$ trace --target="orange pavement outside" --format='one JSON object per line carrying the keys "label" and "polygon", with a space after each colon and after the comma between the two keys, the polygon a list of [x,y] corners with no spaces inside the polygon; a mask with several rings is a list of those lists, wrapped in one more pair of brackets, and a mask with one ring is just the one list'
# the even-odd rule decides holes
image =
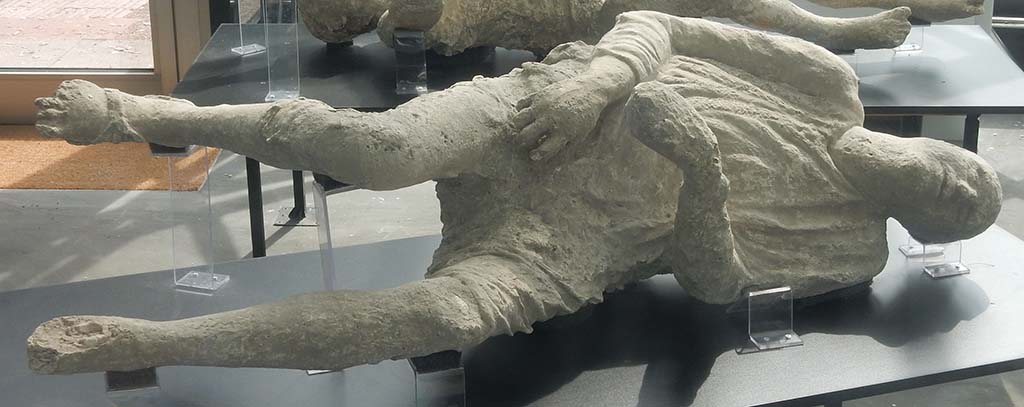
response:
{"label": "orange pavement outside", "polygon": [[[40,136],[32,126],[0,126],[0,189],[59,189],[116,190],[168,190],[168,157],[151,157],[147,143],[138,143],[105,144],[89,146],[76,146],[59,139],[46,139]],[[214,160],[220,150],[199,148],[188,157],[173,158],[174,166],[175,190],[186,191],[198,190],[205,182],[207,174],[204,159]]]}

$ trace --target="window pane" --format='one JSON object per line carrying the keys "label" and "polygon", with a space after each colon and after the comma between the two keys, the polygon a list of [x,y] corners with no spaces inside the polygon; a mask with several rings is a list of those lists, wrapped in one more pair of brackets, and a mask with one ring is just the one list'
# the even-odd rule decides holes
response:
{"label": "window pane", "polygon": [[0,68],[99,68],[104,69],[153,68],[152,37],[148,0],[0,0]]}

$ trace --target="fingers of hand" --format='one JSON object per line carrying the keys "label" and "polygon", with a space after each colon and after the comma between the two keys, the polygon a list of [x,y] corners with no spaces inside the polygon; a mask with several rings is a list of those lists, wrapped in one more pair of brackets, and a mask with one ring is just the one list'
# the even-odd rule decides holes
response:
{"label": "fingers of hand", "polygon": [[529,107],[533,104],[533,100],[536,94],[535,94],[524,98],[518,101],[516,105],[516,109],[521,111]]}
{"label": "fingers of hand", "polygon": [[530,160],[537,161],[545,160],[553,156],[565,146],[570,138],[563,134],[553,134],[542,140],[539,146],[530,152]]}
{"label": "fingers of hand", "polygon": [[549,126],[546,125],[546,120],[537,120],[523,129],[520,133],[519,141],[520,145],[527,148],[531,148],[537,144],[541,138],[547,134],[550,130]]}
{"label": "fingers of hand", "polygon": [[59,128],[55,126],[50,125],[41,123],[37,123],[36,126],[37,131],[44,137],[49,138],[61,138],[61,133]]}
{"label": "fingers of hand", "polygon": [[43,109],[60,108],[61,104],[56,98],[48,97],[39,98],[35,99],[35,106],[39,109]]}
{"label": "fingers of hand", "polygon": [[531,108],[527,108],[522,110],[514,116],[513,121],[514,128],[518,131],[521,131],[529,125],[535,122],[536,118],[535,109]]}

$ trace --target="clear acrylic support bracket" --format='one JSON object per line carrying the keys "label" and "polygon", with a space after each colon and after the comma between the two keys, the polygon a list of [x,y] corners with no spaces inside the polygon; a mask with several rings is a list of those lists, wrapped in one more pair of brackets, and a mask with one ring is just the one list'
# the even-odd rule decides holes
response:
{"label": "clear acrylic support bracket", "polygon": [[200,222],[204,227],[208,241],[204,244],[200,243],[199,261],[186,261],[184,254],[179,251],[177,235],[177,230],[183,222],[174,214],[175,208],[183,207],[189,204],[177,202],[181,199],[175,189],[177,172],[174,163],[188,156],[191,152],[202,150],[202,159],[207,181],[211,180],[212,160],[210,149],[206,147],[190,147],[182,149],[169,148],[158,146],[150,146],[154,156],[163,156],[168,158],[168,209],[172,217],[170,226],[171,236],[171,257],[174,285],[176,289],[203,294],[210,294],[220,289],[230,280],[229,276],[215,273],[214,269],[212,189],[208,184],[205,189],[206,209],[205,219]]}
{"label": "clear acrylic support bracket", "polygon": [[803,345],[803,341],[795,332],[793,328],[793,297],[791,287],[780,287],[764,290],[749,292],[747,296],[746,306],[748,315],[747,322],[748,346],[738,349],[737,352],[743,354]]}
{"label": "clear acrylic support bracket", "polygon": [[263,4],[264,38],[266,46],[268,67],[268,93],[265,98],[265,102],[294,99],[300,97],[300,71],[298,41],[299,26],[298,21],[298,0],[279,0],[275,2],[265,1]]}
{"label": "clear acrylic support bracket", "polygon": [[161,394],[156,368],[147,368],[138,370],[125,372],[106,372],[105,376],[107,397],[115,406],[134,407],[154,406],[158,404]]}
{"label": "clear acrylic support bracket", "polygon": [[465,372],[461,364],[461,353],[457,351],[445,351],[422,357],[409,358],[409,362],[414,372],[415,392],[416,407],[466,407],[466,397]]}
{"label": "clear acrylic support bracket", "polygon": [[923,258],[923,271],[934,279],[946,278],[960,275],[969,274],[971,270],[962,261],[963,244],[962,241],[941,244],[925,245],[926,251],[930,247],[937,247],[941,248],[941,254]]}
{"label": "clear acrylic support bracket", "polygon": [[260,54],[266,51],[266,47],[261,43],[265,38],[265,34],[245,28],[252,25],[253,21],[262,17],[262,2],[265,0],[230,0],[231,6],[235,11],[234,15],[239,26],[239,45],[231,49],[232,52],[243,57],[247,56]]}
{"label": "clear acrylic support bracket", "polygon": [[908,235],[908,239],[907,243],[898,247],[898,249],[906,258],[917,258],[934,256],[943,254],[944,247],[940,245],[924,245]]}
{"label": "clear acrylic support bracket", "polygon": [[[355,189],[355,187],[340,183],[320,174],[314,174],[313,192],[314,206],[312,210],[315,216],[321,260],[324,289],[331,292],[336,289],[336,273],[330,224],[327,202],[327,196]],[[318,375],[334,372],[331,370],[307,370],[307,375]]]}
{"label": "clear acrylic support bracket", "polygon": [[[327,194],[323,185],[318,182],[314,182],[313,186],[314,210],[313,214],[315,215],[321,259],[324,287],[325,291],[333,291],[335,288],[335,270],[329,219],[327,208]],[[307,375],[311,376],[325,374],[333,372],[332,370],[307,370]]]}
{"label": "clear acrylic support bracket", "polygon": [[927,24],[922,26],[915,26],[908,35],[904,43],[894,48],[893,47],[894,57],[913,55],[915,55],[921,52],[925,49],[925,45],[926,33],[929,27]]}
{"label": "clear acrylic support bracket", "polygon": [[428,92],[425,37],[423,31],[417,31],[396,29],[393,36],[394,40],[393,47],[396,59],[396,93],[400,95],[420,95]]}

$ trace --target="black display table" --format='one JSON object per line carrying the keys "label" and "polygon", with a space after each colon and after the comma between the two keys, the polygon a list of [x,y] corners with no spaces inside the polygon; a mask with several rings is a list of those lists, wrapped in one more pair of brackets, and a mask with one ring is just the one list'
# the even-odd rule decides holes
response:
{"label": "black display table", "polygon": [[[923,31],[924,47],[922,51],[893,58],[873,59],[869,56],[856,65],[860,80],[860,97],[867,115],[897,115],[902,116],[947,115],[966,116],[963,145],[967,150],[977,151],[980,116],[984,114],[1024,114],[1024,73],[1013,61],[1002,46],[981,27],[970,25],[933,25],[913,28],[910,38],[919,38],[919,31]],[[853,57],[847,57],[853,63]]]}
{"label": "black display table", "polygon": [[[689,299],[672,278],[661,277],[641,282],[580,313],[538,325],[534,334],[496,337],[464,353],[469,406],[687,406],[836,405],[844,400],[1024,368],[1024,271],[1024,243],[996,226],[966,244],[964,261],[975,270],[969,275],[934,281],[910,265],[894,247],[906,242],[905,232],[890,220],[890,258],[885,270],[868,289],[847,297],[804,306],[796,311],[796,326],[805,346],[739,356],[733,349],[744,341],[742,322],[726,315],[721,307],[704,305]],[[231,281],[212,296],[175,292],[170,271],[0,293],[0,320],[5,323],[0,343],[0,404],[15,406],[106,406],[103,375],[39,376],[26,367],[25,339],[36,325],[52,317],[68,314],[109,314],[156,319],[181,318],[268,302],[291,294],[319,290],[322,279],[318,252],[308,252],[218,265],[217,272],[231,275]],[[156,369],[163,390],[159,406],[413,406],[413,375],[403,360],[315,376],[292,370],[173,367]],[[420,278],[440,240],[435,236],[336,249],[338,287],[351,289],[380,289]]]}

